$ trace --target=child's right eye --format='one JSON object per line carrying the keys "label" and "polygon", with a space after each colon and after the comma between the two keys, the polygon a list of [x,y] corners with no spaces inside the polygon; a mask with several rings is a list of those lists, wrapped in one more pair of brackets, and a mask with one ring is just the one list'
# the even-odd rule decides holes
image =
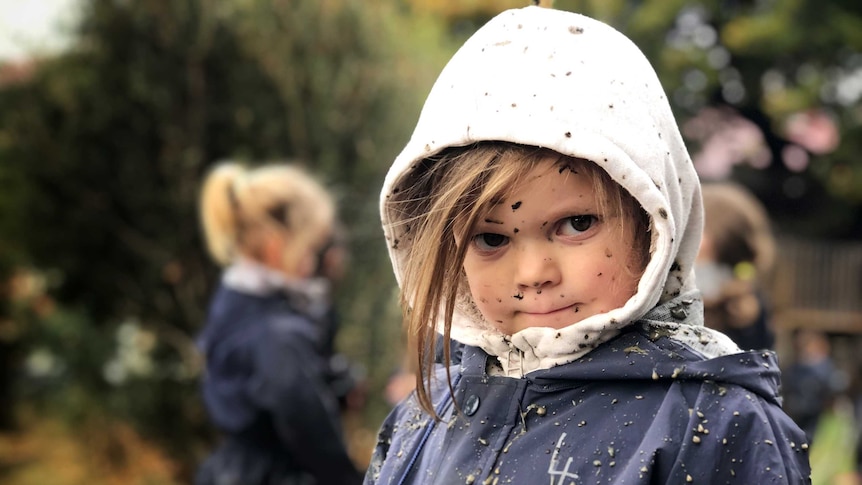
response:
{"label": "child's right eye", "polygon": [[477,249],[481,251],[492,251],[502,246],[507,243],[508,237],[499,234],[491,233],[482,233],[473,237],[473,242]]}

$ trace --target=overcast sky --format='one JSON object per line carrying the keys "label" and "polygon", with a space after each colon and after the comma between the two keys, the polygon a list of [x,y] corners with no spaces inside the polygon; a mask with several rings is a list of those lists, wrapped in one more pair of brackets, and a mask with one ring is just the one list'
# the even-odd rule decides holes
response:
{"label": "overcast sky", "polygon": [[0,61],[16,60],[24,58],[33,53],[50,52],[62,48],[68,39],[68,25],[74,21],[78,12],[79,0],[0,0]]}

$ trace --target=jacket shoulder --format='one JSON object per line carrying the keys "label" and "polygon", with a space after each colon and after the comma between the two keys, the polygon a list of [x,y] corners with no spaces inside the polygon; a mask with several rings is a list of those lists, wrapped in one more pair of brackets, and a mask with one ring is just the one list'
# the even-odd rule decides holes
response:
{"label": "jacket shoulder", "polygon": [[712,483],[737,482],[744,483],[779,483],[796,484],[809,483],[810,470],[807,439],[804,434],[781,409],[778,405],[741,386],[705,381],[699,384],[693,382],[681,385],[698,386],[699,392],[689,411],[688,423],[680,440],[680,446],[670,474],[686,480],[693,476],[695,484],[704,480]]}

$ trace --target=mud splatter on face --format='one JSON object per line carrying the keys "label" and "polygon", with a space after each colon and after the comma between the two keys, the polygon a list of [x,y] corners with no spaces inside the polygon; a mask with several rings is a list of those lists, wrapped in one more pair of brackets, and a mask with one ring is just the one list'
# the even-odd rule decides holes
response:
{"label": "mud splatter on face", "polygon": [[515,211],[519,209],[521,207],[522,203],[523,202],[519,201],[511,205],[512,210]]}
{"label": "mud splatter on face", "polygon": [[524,296],[522,292],[517,293],[519,294],[513,295],[513,299],[514,298],[518,300],[523,300]]}

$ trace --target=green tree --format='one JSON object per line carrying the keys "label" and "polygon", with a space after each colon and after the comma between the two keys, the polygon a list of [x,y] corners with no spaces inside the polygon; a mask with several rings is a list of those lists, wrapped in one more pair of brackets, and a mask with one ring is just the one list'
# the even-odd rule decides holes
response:
{"label": "green tree", "polygon": [[[190,468],[210,435],[194,382],[199,365],[193,344],[218,272],[205,255],[198,228],[196,207],[199,182],[211,163],[228,158],[254,162],[291,159],[304,163],[337,191],[352,240],[353,261],[340,303],[345,324],[344,344],[355,358],[365,360],[378,385],[398,357],[397,346],[389,345],[399,328],[391,297],[394,283],[379,225],[377,198],[384,172],[407,138],[422,97],[440,64],[443,41],[433,20],[409,17],[397,5],[354,0],[217,2],[210,0],[124,2],[94,0],[88,1],[76,44],[56,58],[40,59],[32,79],[0,88],[0,182],[16,187],[0,196],[0,212],[9,219],[0,226],[0,241],[17,251],[14,261],[48,275],[48,293],[60,306],[48,316],[27,313],[27,343],[47,348],[65,364],[49,398],[73,414],[91,407],[129,417]],[[370,412],[380,416],[380,404]]]}

